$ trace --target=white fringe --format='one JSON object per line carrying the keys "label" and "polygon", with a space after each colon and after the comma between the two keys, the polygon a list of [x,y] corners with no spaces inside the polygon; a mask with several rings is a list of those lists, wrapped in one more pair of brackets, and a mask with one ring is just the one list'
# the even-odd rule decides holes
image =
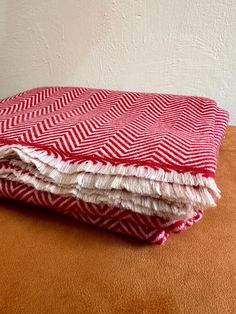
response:
{"label": "white fringe", "polygon": [[177,171],[173,170],[167,172],[162,169],[155,170],[149,167],[140,166],[136,167],[131,165],[127,166],[122,164],[118,165],[113,165],[109,163],[105,165],[100,162],[94,163],[90,161],[71,163],[63,161],[60,157],[55,157],[52,152],[50,156],[44,151],[40,151],[33,148],[13,144],[15,145],[7,145],[0,147],[0,159],[15,155],[16,156],[26,163],[30,164],[34,164],[41,174],[50,177],[56,181],[65,180],[67,176],[72,176],[71,180],[75,182],[75,179],[78,173],[83,171],[85,172],[109,175],[116,175],[132,177],[133,176],[140,178],[145,178],[151,180],[193,186],[201,186],[206,187],[211,190],[217,199],[219,197],[220,191],[217,186],[214,179],[210,177],[205,177],[200,174],[193,175],[189,172],[183,173],[178,173]]}
{"label": "white fringe", "polygon": [[132,198],[123,191],[114,191],[110,193],[106,190],[94,190],[81,188],[79,191],[77,188],[66,189],[62,187],[58,187],[54,184],[40,181],[28,174],[20,175],[20,173],[12,173],[10,174],[2,174],[0,177],[8,180],[26,184],[39,191],[46,191],[58,195],[62,195],[66,197],[71,196],[89,203],[100,204],[105,204],[111,207],[117,206],[126,209],[128,209],[134,212],[153,216],[157,215],[162,218],[174,220],[191,218],[194,212],[192,204],[172,203],[162,199],[152,199],[148,197]]}
{"label": "white fringe", "polygon": [[178,185],[174,183],[172,184],[155,181],[152,181],[145,179],[133,177],[126,177],[95,174],[87,173],[83,172],[78,174],[76,183],[64,182],[56,182],[40,174],[40,173],[34,166],[25,164],[19,160],[9,160],[9,167],[0,169],[0,175],[13,173],[17,176],[23,176],[25,171],[30,173],[39,180],[51,183],[56,185],[62,187],[70,193],[71,188],[81,190],[81,188],[85,188],[93,190],[102,190],[102,192],[107,191],[112,195],[117,190],[121,192],[121,195],[128,192],[129,198],[133,197],[140,198],[138,197],[148,196],[151,198],[160,198],[179,203],[193,203],[200,207],[215,207],[215,202],[212,196],[209,192],[207,188],[200,187],[196,189],[195,187]]}
{"label": "white fringe", "polygon": [[[213,178],[206,178],[200,174],[194,175],[190,173],[179,173],[175,171],[166,172],[162,169],[156,170],[146,167],[139,166],[139,167],[120,165],[115,166],[110,164],[103,165],[101,162],[94,164],[90,161],[71,163],[63,161],[58,157],[56,158],[52,153],[49,157],[46,152],[19,145],[7,145],[0,148],[0,160],[6,158],[10,161],[11,169],[0,170],[0,177],[6,177],[16,181],[33,185],[35,189],[46,191],[57,194],[72,195],[80,198],[87,202],[100,203],[107,204],[111,206],[120,206],[137,212],[168,217],[173,216],[180,218],[188,216],[195,204],[202,209],[208,206],[215,206],[215,202],[220,196],[220,192],[217,187]],[[34,175],[34,177],[15,170],[11,166],[17,166]],[[20,160],[12,159],[20,157]]]}

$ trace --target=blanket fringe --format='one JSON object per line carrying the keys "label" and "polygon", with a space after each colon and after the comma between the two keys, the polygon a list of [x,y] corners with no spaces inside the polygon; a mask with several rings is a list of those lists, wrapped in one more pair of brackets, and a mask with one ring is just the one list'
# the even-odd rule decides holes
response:
{"label": "blanket fringe", "polygon": [[194,211],[194,207],[189,204],[168,203],[164,200],[160,200],[152,201],[146,197],[142,197],[141,199],[133,198],[131,199],[121,191],[121,193],[116,193],[112,194],[106,193],[100,193],[96,191],[92,192],[87,189],[82,189],[79,191],[75,189],[66,190],[62,187],[57,188],[57,186],[51,183],[43,184],[43,182],[38,180],[34,177],[28,175],[20,176],[22,175],[17,175],[13,174],[3,175],[0,177],[7,180],[25,184],[34,188],[35,190],[40,191],[48,192],[53,194],[60,195],[67,197],[74,197],[79,200],[80,199],[88,203],[99,204],[103,204],[107,205],[111,207],[119,207],[130,210],[134,212],[151,216],[156,216],[173,221],[171,220],[187,219],[192,216]]}
{"label": "blanket fringe", "polygon": [[[44,176],[32,165],[23,163],[22,161],[12,159],[4,166],[0,167],[0,174],[1,176],[13,173],[16,177],[24,177],[27,172],[38,180],[43,182],[43,184],[48,184],[48,183],[56,185],[56,189],[59,190],[62,188],[70,194],[73,191],[80,191],[83,189],[91,190],[91,193],[108,193],[112,195],[117,192],[121,193],[120,198],[125,194],[129,195],[130,198],[134,197],[138,199],[143,196],[156,199],[164,199],[167,201],[178,203],[194,204],[200,207],[205,206],[205,207],[209,206],[214,207],[216,202],[206,187],[199,187],[185,186],[173,183],[172,184],[164,182],[155,181],[134,177],[128,177],[94,174],[83,172],[79,173],[75,179],[76,180],[67,180],[63,179],[63,180],[56,182],[50,178]],[[76,197],[76,192],[74,192],[74,193]]]}
{"label": "blanket fringe", "polygon": [[[107,202],[109,205],[122,206],[134,211],[142,204],[139,210],[144,213],[150,214],[150,209],[147,213],[148,206],[143,206],[143,202],[134,204],[133,198],[138,198],[134,194],[129,200],[123,197],[117,205],[118,199],[111,196],[114,192],[113,189],[120,190],[125,189],[129,192],[144,195],[149,195],[159,197],[163,197],[165,203],[173,201],[174,204],[179,203],[182,207],[181,202],[196,205],[203,209],[204,206],[215,206],[215,200],[220,197],[220,192],[213,178],[209,177],[204,177],[202,174],[180,173],[174,170],[170,171],[165,171],[162,169],[155,170],[148,167],[139,166],[137,167],[123,164],[117,165],[113,165],[109,163],[104,165],[100,162],[84,161],[80,163],[71,163],[64,161],[59,157],[53,154],[49,155],[47,151],[42,151],[32,148],[14,144],[0,147],[0,159],[7,158],[17,165],[24,167],[32,166],[37,168],[33,171],[41,177],[40,190],[43,184],[48,187],[53,186],[54,194],[58,190],[57,185],[60,185],[59,191],[67,185],[80,185],[80,187],[93,188],[93,195],[87,195],[85,201],[96,202]],[[111,189],[110,194],[105,196],[98,193],[98,189]],[[173,206],[175,215],[182,215],[182,211]],[[77,186],[76,192],[74,196],[82,195]],[[52,181],[47,183],[42,183],[45,177]],[[96,178],[88,179],[90,174],[95,174]],[[170,215],[172,210],[165,208],[165,216],[168,211]],[[15,158],[20,158],[20,161],[14,161]],[[156,209],[161,210],[158,205]],[[23,182],[30,184],[30,179],[28,182]],[[85,179],[87,175],[87,184]],[[34,186],[37,188],[38,183]]]}
{"label": "blanket fringe", "polygon": [[[132,176],[144,178],[156,181],[159,181],[184,185],[197,186],[201,186],[209,188],[216,197],[221,193],[215,182],[214,178],[210,177],[204,177],[201,173],[194,175],[189,172],[183,173],[179,173],[175,170],[167,171],[161,169],[156,170],[149,167],[126,165],[122,164],[118,165],[113,165],[110,163],[104,164],[100,162],[94,163],[91,161],[85,161],[78,163],[71,163],[64,161],[58,156],[54,156],[53,152],[49,155],[46,151],[41,151],[33,148],[12,144],[14,145],[5,145],[0,148],[0,158],[15,155],[25,162],[34,164],[41,173],[48,176],[48,177],[57,176],[73,175],[83,171],[93,173],[98,173],[106,175],[111,175]],[[52,172],[55,171],[55,174]]]}

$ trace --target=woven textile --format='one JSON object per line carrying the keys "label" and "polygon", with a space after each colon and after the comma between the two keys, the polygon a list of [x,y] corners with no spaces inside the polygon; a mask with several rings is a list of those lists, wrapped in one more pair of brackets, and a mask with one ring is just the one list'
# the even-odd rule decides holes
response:
{"label": "woven textile", "polygon": [[47,87],[30,90],[0,101],[0,126],[1,130],[0,141],[0,178],[30,186],[36,190],[67,198],[73,198],[97,206],[106,206],[139,214],[158,217],[171,222],[192,220],[197,211],[201,212],[208,207],[215,206],[220,193],[214,180],[219,149],[228,119],[228,113],[217,107],[215,102],[207,98],[146,93],[125,92],[73,87]]}
{"label": "woven textile", "polygon": [[195,210],[193,217],[186,220],[174,221],[170,221],[162,219],[157,216],[151,216],[139,214],[124,209],[113,207],[111,208],[103,204],[98,205],[84,202],[73,197],[64,197],[46,192],[38,191],[27,185],[3,179],[0,179],[0,196],[17,200],[27,202],[49,208],[77,219],[86,223],[94,225],[98,227],[129,235],[136,238],[155,244],[164,244],[170,233],[179,233],[190,227],[202,218],[202,211],[198,210]]}

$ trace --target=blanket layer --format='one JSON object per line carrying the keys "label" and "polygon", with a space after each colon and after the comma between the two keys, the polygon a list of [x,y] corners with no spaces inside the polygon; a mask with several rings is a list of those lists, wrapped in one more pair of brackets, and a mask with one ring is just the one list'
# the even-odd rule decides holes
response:
{"label": "blanket layer", "polygon": [[139,214],[159,217],[168,221],[186,221],[193,218],[197,210],[201,212],[208,207],[215,206],[220,193],[214,180],[218,153],[228,119],[228,113],[217,107],[215,102],[206,98],[148,93],[125,92],[73,87],[45,87],[27,91],[0,101],[0,178],[32,186],[35,190],[71,198],[92,204],[118,208]]}
{"label": "blanket layer", "polygon": [[73,197],[65,197],[45,192],[35,190],[34,188],[17,182],[9,181],[11,180],[0,179],[0,197],[8,198],[26,202],[42,206],[54,210],[72,217],[89,224],[95,225],[101,228],[110,230],[121,233],[155,244],[164,244],[170,233],[179,233],[184,231],[202,218],[202,211],[195,209],[193,217],[186,220],[174,221],[165,220],[156,216],[150,216],[134,213],[131,211],[113,207],[109,207],[105,205],[98,205],[84,202]]}

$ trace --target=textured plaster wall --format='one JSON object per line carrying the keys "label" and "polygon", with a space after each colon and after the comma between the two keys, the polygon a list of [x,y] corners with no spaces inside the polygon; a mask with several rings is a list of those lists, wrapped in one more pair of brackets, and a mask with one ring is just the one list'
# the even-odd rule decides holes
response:
{"label": "textured plaster wall", "polygon": [[236,124],[236,0],[95,0],[0,0],[0,98],[32,87],[46,85],[77,85],[129,90],[137,90],[207,96],[216,99],[218,104],[230,111],[232,124]]}

